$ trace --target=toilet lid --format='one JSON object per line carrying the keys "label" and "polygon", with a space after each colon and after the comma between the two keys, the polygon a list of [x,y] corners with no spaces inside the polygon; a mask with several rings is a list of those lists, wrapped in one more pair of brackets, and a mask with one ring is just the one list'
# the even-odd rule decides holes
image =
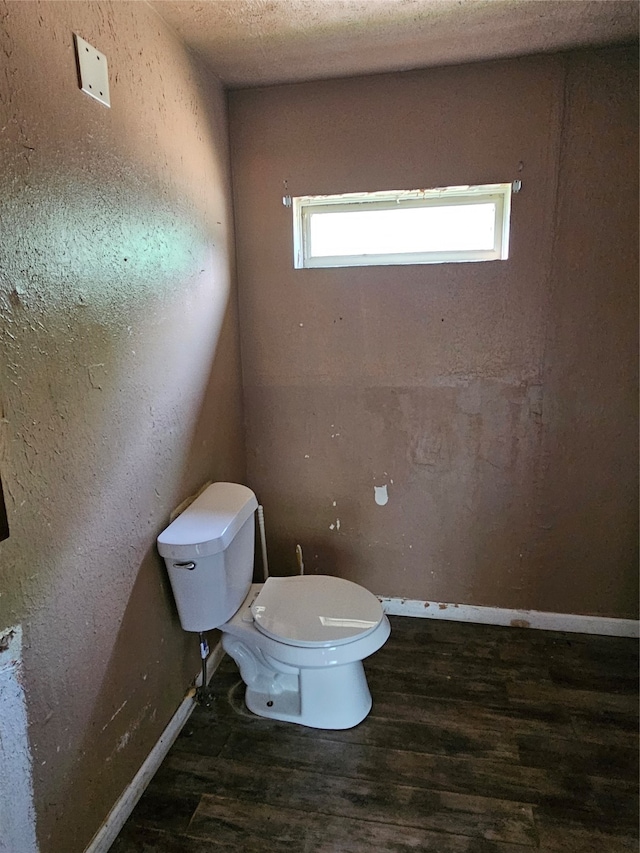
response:
{"label": "toilet lid", "polygon": [[282,643],[303,647],[345,644],[371,633],[379,624],[383,616],[382,608],[377,598],[367,590],[347,580],[328,576],[307,575],[279,578],[269,577],[251,607],[255,626],[264,634]]}

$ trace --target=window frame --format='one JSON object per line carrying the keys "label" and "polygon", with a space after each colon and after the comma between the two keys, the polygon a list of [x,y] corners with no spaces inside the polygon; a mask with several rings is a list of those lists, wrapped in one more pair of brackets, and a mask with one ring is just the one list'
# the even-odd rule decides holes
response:
{"label": "window frame", "polygon": [[[294,269],[390,265],[453,263],[508,259],[512,183],[498,184],[470,185],[417,190],[406,190],[307,196],[301,196],[292,198],[294,262]],[[400,205],[404,208],[448,207],[486,203],[495,203],[494,247],[489,250],[454,250],[419,252],[314,256],[310,254],[311,246],[310,222],[314,212],[341,212],[371,210],[394,210]]]}

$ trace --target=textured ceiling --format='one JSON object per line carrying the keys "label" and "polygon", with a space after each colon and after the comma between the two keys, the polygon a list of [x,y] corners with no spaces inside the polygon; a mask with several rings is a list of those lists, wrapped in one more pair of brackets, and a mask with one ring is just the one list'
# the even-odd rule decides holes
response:
{"label": "textured ceiling", "polygon": [[560,50],[573,47],[629,41],[638,38],[638,0],[426,0],[203,0],[151,0],[150,4],[194,51],[201,55],[226,85],[233,88],[398,70]]}

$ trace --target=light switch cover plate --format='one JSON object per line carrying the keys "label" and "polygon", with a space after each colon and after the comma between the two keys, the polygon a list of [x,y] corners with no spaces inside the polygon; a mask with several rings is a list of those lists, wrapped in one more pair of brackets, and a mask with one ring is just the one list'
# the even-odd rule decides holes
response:
{"label": "light switch cover plate", "polygon": [[74,34],[81,90],[110,108],[110,99],[107,60],[105,55],[99,51],[75,33]]}

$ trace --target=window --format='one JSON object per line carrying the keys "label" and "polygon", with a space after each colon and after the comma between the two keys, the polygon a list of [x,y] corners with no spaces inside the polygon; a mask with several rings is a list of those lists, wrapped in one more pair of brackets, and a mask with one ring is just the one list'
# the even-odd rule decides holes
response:
{"label": "window", "polygon": [[328,196],[293,197],[294,243],[294,268],[306,268],[401,264],[420,264],[495,260],[508,258],[510,207],[512,183],[451,187],[422,190],[357,193]]}

